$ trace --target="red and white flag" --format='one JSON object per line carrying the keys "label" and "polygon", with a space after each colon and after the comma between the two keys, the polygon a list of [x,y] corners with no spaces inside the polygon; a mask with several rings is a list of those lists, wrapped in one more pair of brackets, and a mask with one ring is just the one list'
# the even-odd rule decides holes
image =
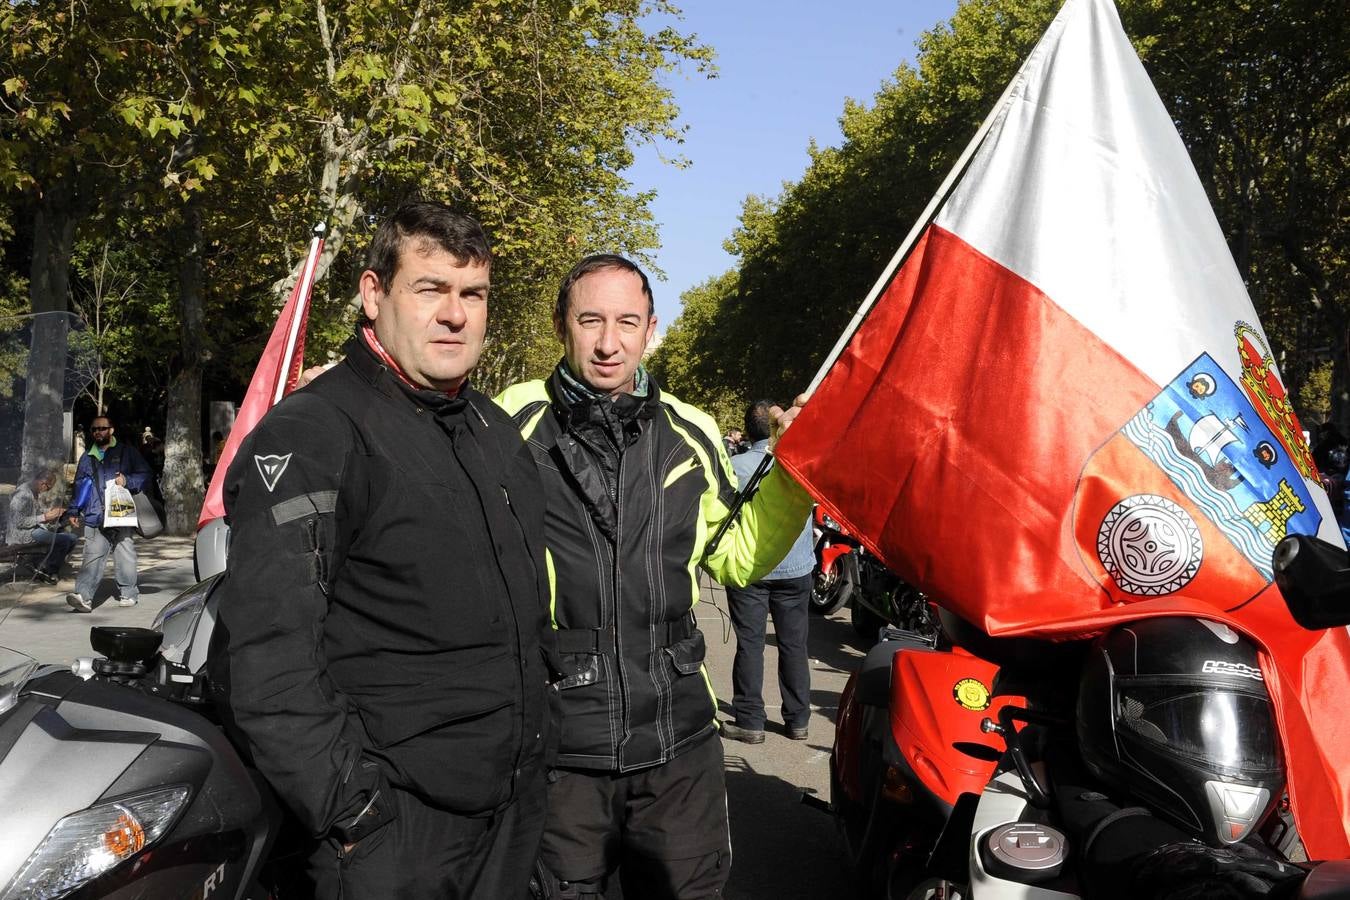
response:
{"label": "red and white flag", "polygon": [[1302,532],[1340,543],[1339,530],[1273,360],[1272,352],[1181,139],[1122,29],[1111,0],[1068,0],[996,108],[967,168],[900,265],[879,283],[876,302],[778,448],[777,457],[823,505],[903,577],[994,635],[1086,636],[1119,621],[1150,615],[1197,615],[1229,623],[1259,641],[1285,744],[1294,809],[1303,839],[1315,858],[1350,856],[1350,719],[1339,712],[1350,691],[1350,642],[1344,629],[1306,633],[1293,622],[1271,579],[1271,550],[1286,533]]}
{"label": "red and white flag", "polygon": [[284,396],[294,390],[302,370],[306,329],[311,294],[324,241],[325,226],[321,224],[316,227],[305,263],[290,296],[280,312],[215,466],[197,525],[199,530],[210,521],[224,516],[223,481],[240,444],[266,413]]}

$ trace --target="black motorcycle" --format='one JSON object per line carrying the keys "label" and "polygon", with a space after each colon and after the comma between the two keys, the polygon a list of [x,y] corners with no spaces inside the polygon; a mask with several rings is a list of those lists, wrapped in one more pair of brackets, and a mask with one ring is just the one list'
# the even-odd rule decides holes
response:
{"label": "black motorcycle", "polygon": [[0,843],[0,898],[227,898],[261,900],[271,897],[260,877],[283,818],[277,803],[257,772],[245,766],[216,723],[205,676],[205,655],[215,617],[211,598],[219,578],[196,585],[164,608],[151,628],[93,627],[90,640],[97,656],[78,659],[72,667],[43,666],[23,654],[0,648],[0,819],[5,838]]}

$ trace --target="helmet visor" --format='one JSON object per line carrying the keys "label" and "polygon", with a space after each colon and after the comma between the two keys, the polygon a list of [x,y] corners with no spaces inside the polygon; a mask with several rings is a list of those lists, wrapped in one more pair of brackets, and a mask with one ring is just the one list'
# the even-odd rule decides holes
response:
{"label": "helmet visor", "polygon": [[1237,774],[1280,770],[1281,763],[1271,707],[1268,698],[1235,691],[1190,688],[1178,685],[1136,685],[1122,684],[1118,691],[1117,727],[1122,731],[1163,747],[1206,766],[1218,766]]}

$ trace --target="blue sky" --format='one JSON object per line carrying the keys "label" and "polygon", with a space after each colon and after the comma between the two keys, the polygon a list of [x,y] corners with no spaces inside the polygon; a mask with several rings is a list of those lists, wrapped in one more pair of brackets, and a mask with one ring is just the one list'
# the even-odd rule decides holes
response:
{"label": "blue sky", "polygon": [[666,77],[688,129],[683,144],[659,148],[664,155],[684,155],[692,164],[683,170],[662,162],[656,148],[639,148],[637,162],[627,173],[635,190],[657,190],[653,208],[663,246],[652,255],[667,279],[653,284],[661,332],[678,316],[680,293],[734,265],[721,245],[737,225],[742,200],[749,194],[778,196],[784,181],[797,181],[808,166],[807,145],[812,137],[823,147],[841,143],[838,120],[847,96],[871,104],[875,92],[903,61],[913,61],[917,37],[954,13],[957,0],[845,0],[832,4],[805,3],[795,0],[683,0],[681,29],[717,50],[718,77],[710,80],[691,71]]}

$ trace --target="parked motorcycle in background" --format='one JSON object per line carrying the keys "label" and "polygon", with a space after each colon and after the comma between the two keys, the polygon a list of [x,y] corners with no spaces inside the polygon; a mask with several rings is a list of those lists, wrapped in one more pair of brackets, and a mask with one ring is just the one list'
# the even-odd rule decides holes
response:
{"label": "parked motorcycle in background", "polygon": [[859,579],[857,551],[861,550],[861,545],[845,533],[840,525],[816,506],[813,511],[813,524],[815,567],[809,604],[812,611],[826,616],[844,607],[856,592]]}
{"label": "parked motorcycle in background", "polygon": [[809,607],[818,614],[827,615],[849,605],[851,625],[857,635],[870,641],[876,641],[880,630],[890,622],[909,622],[909,617],[918,607],[910,601],[921,595],[888,569],[856,539],[847,533],[842,526],[817,506],[813,514],[816,564]]}

